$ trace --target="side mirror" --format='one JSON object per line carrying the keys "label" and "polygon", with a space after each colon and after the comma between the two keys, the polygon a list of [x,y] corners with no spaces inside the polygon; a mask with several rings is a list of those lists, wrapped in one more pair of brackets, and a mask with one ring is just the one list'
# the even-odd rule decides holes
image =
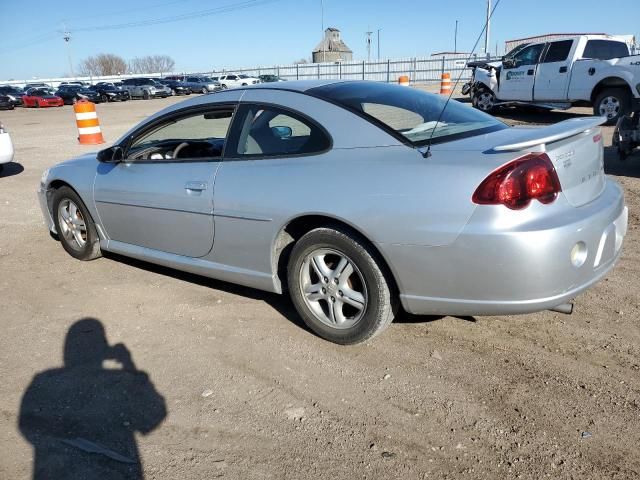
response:
{"label": "side mirror", "polygon": [[514,68],[516,63],[514,59],[512,58],[504,58],[502,61],[502,63],[504,68]]}
{"label": "side mirror", "polygon": [[118,163],[123,160],[124,156],[124,152],[121,146],[113,146],[106,149],[99,151],[97,155],[97,161],[104,163]]}
{"label": "side mirror", "polygon": [[285,126],[273,126],[275,127],[271,127],[271,130],[274,135],[275,136],[280,139],[287,139],[291,137],[293,132],[292,131],[291,127]]}

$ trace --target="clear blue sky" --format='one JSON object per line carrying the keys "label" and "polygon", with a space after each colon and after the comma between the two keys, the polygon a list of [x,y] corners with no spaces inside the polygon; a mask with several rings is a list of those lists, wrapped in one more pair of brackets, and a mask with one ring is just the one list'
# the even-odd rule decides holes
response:
{"label": "clear blue sky", "polygon": [[[74,67],[86,56],[99,53],[115,53],[126,59],[149,54],[167,54],[175,59],[177,71],[279,64],[287,64],[301,58],[310,58],[311,51],[321,38],[321,0],[109,0],[105,1],[67,0],[57,2],[34,0],[21,4],[13,0],[0,0],[0,79],[58,76],[70,71],[62,32],[65,24],[72,34],[71,51]],[[487,0],[324,0],[324,25],[338,27],[357,60],[366,58],[365,31],[381,29],[381,57],[407,57],[428,55],[434,52],[453,49],[455,19],[459,20],[458,49],[464,51],[471,48],[482,28]],[[490,50],[495,51],[497,41],[502,52],[504,40],[551,32],[599,32],[640,35],[640,0],[501,0],[492,22]],[[113,29],[103,27],[147,21],[148,25]],[[156,24],[152,20],[182,17],[186,19]],[[376,33],[372,42],[372,58],[377,55]],[[214,14],[204,15],[205,9]]]}

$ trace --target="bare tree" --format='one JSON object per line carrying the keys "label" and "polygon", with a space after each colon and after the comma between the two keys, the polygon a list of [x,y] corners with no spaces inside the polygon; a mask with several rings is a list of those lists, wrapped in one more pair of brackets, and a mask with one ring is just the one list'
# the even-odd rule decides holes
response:
{"label": "bare tree", "polygon": [[166,55],[151,55],[147,56],[133,58],[129,63],[129,71],[136,73],[164,73],[171,72],[175,66],[175,61],[170,57]]}
{"label": "bare tree", "polygon": [[115,75],[127,73],[127,63],[123,58],[117,55],[108,53],[106,54],[102,53],[97,55],[88,57],[81,62],[80,61],[79,69],[82,75],[88,75],[99,76],[108,75]]}
{"label": "bare tree", "polygon": [[295,63],[293,64],[305,64],[309,63],[307,59],[303,58],[293,62]]}

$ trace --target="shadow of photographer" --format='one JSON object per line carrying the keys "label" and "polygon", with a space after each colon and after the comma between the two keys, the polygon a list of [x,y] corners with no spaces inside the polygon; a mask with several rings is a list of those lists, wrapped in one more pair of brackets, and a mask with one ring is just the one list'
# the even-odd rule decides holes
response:
{"label": "shadow of photographer", "polygon": [[[160,424],[167,414],[164,398],[158,393],[146,373],[137,369],[125,344],[108,345],[102,322],[91,318],[83,318],[69,327],[64,346],[64,366],[36,374],[22,398],[18,427],[34,448],[33,479],[143,479],[143,473],[135,433],[148,434]],[[104,361],[118,362],[121,368],[105,369]]]}

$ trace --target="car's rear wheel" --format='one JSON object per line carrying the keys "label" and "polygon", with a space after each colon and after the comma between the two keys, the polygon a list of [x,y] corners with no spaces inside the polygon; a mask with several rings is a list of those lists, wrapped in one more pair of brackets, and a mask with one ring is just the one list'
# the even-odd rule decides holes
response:
{"label": "car's rear wheel", "polygon": [[597,96],[593,107],[594,115],[598,116],[602,116],[607,118],[605,125],[613,125],[617,123],[618,119],[630,110],[631,97],[628,91],[622,88],[609,88],[604,90]]}
{"label": "car's rear wheel", "polygon": [[40,102],[38,101],[35,102],[35,107],[38,108],[42,107],[41,106]]}
{"label": "car's rear wheel", "polygon": [[201,93],[203,94],[207,94],[207,92],[208,92],[206,87],[204,87],[201,89]]}
{"label": "car's rear wheel", "polygon": [[145,100],[149,100],[150,96],[149,92],[145,90],[146,91],[143,91],[142,99],[143,98]]}
{"label": "car's rear wheel", "polygon": [[98,234],[94,223],[86,207],[78,195],[70,187],[61,187],[55,191],[52,201],[54,224],[63,247],[72,257],[82,260],[91,260],[101,256]]}
{"label": "car's rear wheel", "polygon": [[358,236],[338,227],[323,227],[312,230],[299,239],[292,250],[288,265],[287,275],[290,294],[296,309],[308,327],[321,337],[338,344],[352,344],[364,342],[382,331],[392,322],[397,310],[397,299],[393,293],[386,269],[374,251]]}
{"label": "car's rear wheel", "polygon": [[109,98],[106,94],[102,94],[104,95],[101,95],[101,100],[103,103],[107,103],[109,102]]}
{"label": "car's rear wheel", "polygon": [[221,87],[222,89],[226,89],[228,88],[226,84],[222,84]]}

